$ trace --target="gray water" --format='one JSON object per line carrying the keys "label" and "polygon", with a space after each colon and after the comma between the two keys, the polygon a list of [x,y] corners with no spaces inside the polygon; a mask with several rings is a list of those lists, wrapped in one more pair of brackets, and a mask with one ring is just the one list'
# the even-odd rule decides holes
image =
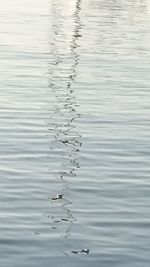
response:
{"label": "gray water", "polygon": [[[150,108],[150,6],[148,0],[112,0],[108,1],[96,0],[24,0],[4,1],[0,0],[0,59],[1,65],[0,86],[0,201],[0,267],[74,267],[78,266],[93,267],[127,267],[148,267],[150,263]],[[89,253],[71,253],[89,248]],[[63,194],[62,197],[57,198],[57,194]]]}

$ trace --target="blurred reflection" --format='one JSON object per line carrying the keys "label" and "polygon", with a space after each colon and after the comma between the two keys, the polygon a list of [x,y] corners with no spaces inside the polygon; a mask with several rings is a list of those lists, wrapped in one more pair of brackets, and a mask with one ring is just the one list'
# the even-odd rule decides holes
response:
{"label": "blurred reflection", "polygon": [[[147,34],[145,26],[147,22],[147,8],[148,8],[146,0],[127,0],[120,1],[116,0],[106,1],[103,0],[99,1],[98,0],[94,1],[90,0],[89,2],[90,6],[90,10],[92,14],[88,14],[89,16],[87,24],[89,29],[89,36],[93,31],[94,28],[94,41],[89,39],[89,44],[95,45],[95,51],[97,52],[101,51],[103,55],[106,54],[111,54],[116,56],[117,54],[124,55],[138,55],[143,54],[146,49],[145,39]],[[138,41],[138,47],[136,46]],[[99,10],[99,14],[97,13]]]}
{"label": "blurred reflection", "polygon": [[65,238],[69,237],[71,233],[71,226],[75,219],[71,211],[71,201],[67,199],[67,193],[69,193],[69,186],[71,179],[76,176],[76,171],[80,166],[78,160],[78,155],[82,144],[80,135],[77,131],[75,125],[75,121],[80,115],[77,110],[78,106],[74,93],[73,85],[76,81],[77,73],[76,71],[79,63],[79,55],[77,51],[78,45],[78,40],[81,36],[80,30],[81,28],[80,18],[81,0],[76,0],[75,6],[71,3],[66,6],[65,3],[56,0],[52,2],[52,20],[53,18],[52,28],[53,36],[50,36],[51,42],[50,40],[51,55],[52,59],[49,68],[49,87],[53,98],[54,96],[54,105],[51,109],[53,112],[51,119],[49,131],[53,132],[53,140],[50,145],[51,152],[54,156],[57,163],[55,169],[51,170],[51,172],[61,183],[62,187],[59,193],[63,194],[63,197],[57,201],[57,206],[61,207],[61,215],[57,217],[51,216],[54,224],[53,229],[55,229],[57,223],[66,224],[65,233]]}

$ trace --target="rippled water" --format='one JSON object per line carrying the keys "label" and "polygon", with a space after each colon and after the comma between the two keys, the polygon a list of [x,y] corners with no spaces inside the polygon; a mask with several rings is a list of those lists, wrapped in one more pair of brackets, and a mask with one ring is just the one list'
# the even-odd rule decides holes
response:
{"label": "rippled water", "polygon": [[[150,106],[149,102],[150,94],[150,17],[150,2],[143,0],[112,0],[108,1],[96,0],[38,0],[24,0],[4,1],[0,0],[0,49],[1,69],[0,82],[1,86],[0,95],[0,168],[1,172],[0,191],[0,227],[1,231],[0,246],[0,267],[44,267],[55,266],[72,267],[81,266],[90,267],[109,266],[148,267],[150,260],[150,163]],[[89,249],[89,254],[85,249]]]}

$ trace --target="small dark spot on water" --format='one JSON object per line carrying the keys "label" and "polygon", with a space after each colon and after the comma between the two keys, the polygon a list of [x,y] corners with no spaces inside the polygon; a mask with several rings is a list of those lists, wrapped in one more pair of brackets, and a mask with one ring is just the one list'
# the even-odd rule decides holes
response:
{"label": "small dark spot on water", "polygon": [[73,37],[79,38],[77,37],[82,37],[82,35],[77,33],[73,35],[75,36]]}
{"label": "small dark spot on water", "polygon": [[78,254],[78,251],[72,251],[72,253],[77,254]]}
{"label": "small dark spot on water", "polygon": [[62,199],[63,195],[64,194],[56,194],[56,196],[51,198],[53,200],[57,200]]}
{"label": "small dark spot on water", "polygon": [[70,220],[63,218],[60,220],[67,222]]}
{"label": "small dark spot on water", "polygon": [[83,249],[81,250],[77,250],[71,252],[74,254],[89,254],[89,249]]}
{"label": "small dark spot on water", "polygon": [[70,142],[67,140],[58,140],[64,144],[68,144]]}

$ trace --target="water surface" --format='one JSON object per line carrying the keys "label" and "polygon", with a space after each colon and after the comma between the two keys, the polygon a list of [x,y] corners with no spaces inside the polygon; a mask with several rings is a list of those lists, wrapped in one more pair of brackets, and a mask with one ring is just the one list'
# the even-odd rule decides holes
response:
{"label": "water surface", "polygon": [[[0,32],[1,38],[0,47],[1,69],[0,82],[1,86],[0,95],[0,168],[1,172],[0,207],[0,227],[1,231],[0,248],[0,266],[7,267],[41,267],[58,266],[71,267],[82,266],[91,267],[108,266],[148,267],[150,260],[150,215],[149,211],[150,203],[150,151],[150,108],[149,104],[150,92],[149,86],[150,58],[149,36],[150,28],[150,6],[148,1],[142,0],[123,1],[75,0],[46,0],[42,1],[28,0],[14,0],[12,5],[7,1],[0,0]],[[75,254],[71,251],[81,251],[89,248],[89,254],[83,253]],[[56,199],[57,194],[62,194],[61,198]]]}

